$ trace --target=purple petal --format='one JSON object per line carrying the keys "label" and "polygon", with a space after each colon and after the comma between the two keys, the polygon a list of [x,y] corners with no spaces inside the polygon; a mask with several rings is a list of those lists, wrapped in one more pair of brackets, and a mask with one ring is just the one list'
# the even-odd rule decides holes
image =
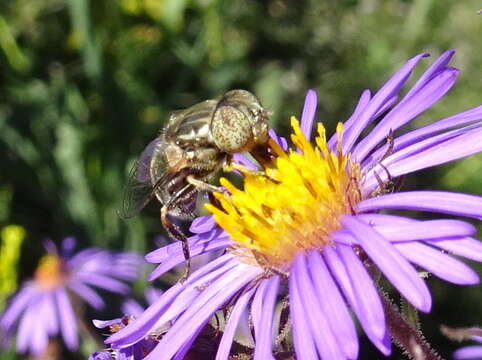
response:
{"label": "purple petal", "polygon": [[[265,289],[262,300],[258,305],[260,307],[257,312],[259,315],[259,321],[254,321],[254,311],[253,314],[253,323],[258,325],[257,329],[255,326],[255,335],[256,343],[254,357],[255,360],[274,359],[272,354],[273,338],[273,316],[280,280],[279,276],[272,276],[272,277],[264,281],[263,282],[258,289],[259,293],[261,286],[265,286]],[[254,300],[256,302],[256,296]]]}
{"label": "purple petal", "polygon": [[304,253],[299,253],[296,257],[291,268],[290,277],[293,277],[300,294],[303,294],[301,301],[305,310],[309,312],[305,316],[308,320],[318,353],[322,359],[344,359],[345,357],[340,346],[335,337],[326,318],[327,315],[322,311],[313,286],[312,280],[308,272]]}
{"label": "purple petal", "polygon": [[64,288],[60,288],[55,291],[55,295],[57,302],[57,307],[59,314],[59,321],[63,339],[68,349],[73,350],[71,351],[78,349],[77,327],[76,320],[72,306],[67,294]]}
{"label": "purple petal", "polygon": [[117,319],[108,320],[104,320],[106,321],[96,319],[92,320],[93,323],[95,327],[101,329],[112,326],[117,324],[122,323],[123,319],[121,318],[115,318]]}
{"label": "purple petal", "polygon": [[145,359],[148,360],[169,360],[181,349],[184,344],[192,340],[199,329],[203,327],[216,311],[238,291],[248,283],[255,279],[262,271],[262,269],[239,263],[233,270],[226,274],[217,281],[209,285],[196,300],[175,322],[171,329],[164,335],[162,339],[156,347]]}
{"label": "purple petal", "polygon": [[354,252],[352,248],[344,245],[338,245],[335,251],[331,246],[326,246],[323,250],[323,257],[351,307],[356,314],[365,332],[374,345],[384,354],[388,356],[391,351],[391,344],[386,326],[384,311],[379,296],[375,287],[365,268]]}
{"label": "purple petal", "polygon": [[39,312],[39,303],[43,294],[37,294],[31,301],[20,319],[17,334],[17,341],[16,345],[18,352],[22,353],[26,352],[31,345],[31,341],[33,337],[33,331],[37,325],[44,331],[45,331],[43,322],[37,323]]}
{"label": "purple petal", "polygon": [[81,251],[72,256],[73,257],[68,260],[68,266],[72,269],[76,269],[90,262],[97,263],[97,256],[100,255],[104,255],[107,259],[107,253],[96,248],[89,248]]}
{"label": "purple petal", "polygon": [[357,214],[357,217],[367,223],[373,226],[385,226],[400,225],[404,225],[417,222],[417,220],[397,215],[387,214],[372,213],[370,214]]}
{"label": "purple petal", "polygon": [[392,98],[388,99],[387,100],[383,106],[382,106],[374,116],[374,119],[378,119],[381,116],[391,108],[392,108],[395,103],[397,103],[398,99],[398,96],[393,96]]}
{"label": "purple petal", "polygon": [[126,315],[130,315],[136,317],[136,318],[140,316],[143,313],[144,309],[138,302],[133,299],[127,299],[122,305],[122,313]]}
{"label": "purple petal", "polygon": [[[396,177],[416,171],[445,163],[475,154],[482,151],[482,143],[480,140],[482,137],[482,128],[477,128],[471,129],[467,127],[435,137],[426,140],[408,147],[388,157],[381,163],[387,171],[384,170],[379,173],[379,177],[385,182],[389,173],[391,177]],[[374,187],[379,181],[373,174],[376,170],[372,170],[366,174],[367,180],[364,184],[365,188],[370,189]],[[402,156],[407,153],[412,153],[407,156]]]}
{"label": "purple petal", "polygon": [[73,291],[94,308],[98,310],[104,308],[105,304],[103,300],[93,289],[79,281],[72,281],[69,288]]}
{"label": "purple petal", "polygon": [[293,276],[289,276],[290,315],[293,323],[292,327],[294,347],[296,352],[297,358],[307,360],[315,360],[319,359],[315,346],[314,340],[312,336],[313,334],[310,328],[307,317],[308,315],[302,303],[297,279]]}
{"label": "purple petal", "polygon": [[46,328],[49,335],[56,335],[59,331],[59,323],[56,311],[56,306],[55,299],[53,293],[49,292],[43,295],[42,302],[40,312],[46,320]]}
{"label": "purple petal", "polygon": [[431,242],[432,245],[440,248],[450,252],[454,254],[462,256],[472,260],[482,262],[482,242],[478,240],[471,238],[445,239],[437,241]]}
{"label": "purple petal", "polygon": [[171,305],[157,320],[157,324],[164,324],[174,319],[184,312],[187,309],[194,306],[198,299],[204,292],[203,288],[205,288],[206,284],[210,284],[226,276],[231,272],[236,271],[234,269],[238,266],[238,262],[235,260],[227,263],[224,266],[218,268],[184,287],[183,291],[179,294],[177,299]]}
{"label": "purple petal", "polygon": [[172,360],[186,360],[186,355],[191,348],[197,337],[202,330],[205,326],[207,322],[206,323],[199,327],[193,335],[190,340],[183,344],[181,348],[179,350],[172,358]]}
{"label": "purple petal", "polygon": [[136,321],[130,324],[120,331],[109,337],[105,342],[110,344],[114,347],[126,346],[134,344],[142,339],[151,331],[158,321],[161,316],[166,312],[177,297],[181,293],[190,285],[209,276],[219,268],[223,268],[227,265],[230,266],[230,261],[234,256],[230,254],[226,254],[211,262],[193,273],[186,281],[184,285],[178,283],[173,286],[163,293],[159,299],[145,310],[141,316],[136,319]]}
{"label": "purple petal", "polygon": [[19,293],[12,298],[9,305],[0,320],[0,325],[7,333],[10,328],[14,325],[20,315],[37,295],[37,291],[36,287],[29,283],[19,291]]}
{"label": "purple petal", "polygon": [[[348,120],[345,121],[343,125],[345,132],[356,122],[369,102],[371,97],[370,89],[365,89],[362,93],[353,113]],[[328,144],[331,149],[335,149],[338,136],[335,132],[329,140]]]}
{"label": "purple petal", "polygon": [[315,90],[309,89],[306,95],[302,113],[301,118],[301,123],[300,127],[302,132],[307,139],[311,139],[312,130],[315,118],[316,111],[317,105],[317,95]]}
{"label": "purple petal", "polygon": [[102,289],[105,289],[114,292],[125,294],[129,292],[129,287],[125,284],[117,280],[104,275],[96,274],[89,272],[87,273],[79,273],[75,278],[76,281],[82,282],[87,284],[96,286]]}
{"label": "purple petal", "polygon": [[[182,246],[180,242],[176,242],[176,243],[165,246],[166,254],[161,252],[146,254],[146,261],[157,263],[161,259],[161,264],[149,275],[148,280],[151,281],[162,275],[166,272],[185,261],[184,255],[182,251]],[[232,245],[232,240],[227,237],[219,239],[196,243],[190,247],[190,255],[192,257],[212,251],[225,248]]]}
{"label": "purple petal", "polygon": [[151,332],[156,323],[158,318],[165,310],[182,290],[182,286],[178,283],[165,292],[160,300],[149,307],[143,312],[141,316],[127,326],[116,333],[115,333],[105,340],[105,342],[115,348],[121,347],[130,346],[140,341],[150,332]]}
{"label": "purple petal", "polygon": [[43,245],[47,253],[56,255],[58,254],[58,250],[56,244],[50,239],[46,239],[42,241],[42,245]]}
{"label": "purple petal", "polygon": [[401,69],[396,72],[374,96],[364,110],[359,118],[345,133],[343,139],[343,153],[347,153],[351,151],[353,145],[356,141],[361,133],[374,118],[374,116],[385,103],[395,96],[408,79],[413,69],[422,58],[429,55],[424,53],[416,56],[403,65]]}
{"label": "purple petal", "polygon": [[118,359],[115,360],[134,360],[134,348],[129,348],[121,349],[117,352],[116,356],[117,354]]}
{"label": "purple petal", "polygon": [[234,337],[239,321],[245,310],[248,303],[253,296],[254,292],[257,288],[257,284],[242,294],[236,302],[229,315],[221,340],[219,344],[218,349],[215,360],[228,360]]}
{"label": "purple petal", "polygon": [[[107,350],[101,350],[103,351],[99,351],[95,352],[89,356],[88,360],[112,360],[111,352],[110,352]],[[119,360],[121,360],[120,357]]]}
{"label": "purple petal", "polygon": [[[387,177],[385,168],[396,165],[405,159],[415,157],[424,152],[458,138],[480,127],[478,124],[473,124],[468,126],[430,137],[397,150],[393,150],[391,154],[381,161],[380,160],[386,153],[380,154],[376,153],[378,157],[370,156],[362,165],[362,166],[367,178],[364,182],[364,188],[371,188],[375,182],[378,184],[377,178],[372,173],[377,172],[384,181]],[[398,141],[396,137],[395,142]]]}
{"label": "purple petal", "polygon": [[193,220],[193,221],[190,226],[189,230],[190,232],[198,234],[207,232],[212,230],[216,225],[213,216],[200,216]]}
{"label": "purple petal", "polygon": [[[421,89],[425,88],[430,81],[441,72],[446,69],[448,64],[455,53],[455,50],[448,50],[441,55],[424,73],[406,95],[403,101],[412,101],[412,97]],[[386,152],[386,145],[385,150],[379,154],[379,156],[373,158],[377,159]],[[399,138],[397,138],[396,145],[399,145]],[[398,149],[395,147],[395,151]]]}
{"label": "purple petal", "polygon": [[342,217],[342,223],[346,228],[356,238],[367,254],[392,284],[392,285],[398,289],[403,296],[417,308],[427,313],[431,307],[431,298],[430,293],[425,283],[420,277],[416,270],[405,260],[392,244],[391,244],[370,226],[355,217],[349,216]]}
{"label": "purple petal", "polygon": [[[31,306],[32,315],[35,319],[36,323],[30,325],[34,325],[30,336],[30,346],[31,352],[35,355],[39,355],[43,353],[47,347],[48,343],[48,336],[49,332],[52,328],[56,327],[56,323],[57,319],[55,317],[52,319],[48,317],[54,309],[50,309],[50,311],[45,312],[45,300],[52,295],[47,293],[40,297],[38,302],[35,307]],[[51,320],[55,323],[50,323]]]}
{"label": "purple petal", "polygon": [[447,69],[433,78],[421,89],[409,98],[405,98],[387,114],[381,122],[377,124],[373,130],[356,146],[353,152],[358,161],[362,161],[366,156],[377,144],[386,139],[391,129],[395,130],[410,121],[431,106],[447,93],[454,84],[459,71],[455,69]]}
{"label": "purple petal", "polygon": [[439,56],[417,81],[407,94],[405,98],[410,98],[413,94],[417,92],[422,88],[438,73],[446,68],[448,64],[454,55],[456,50],[450,49]]}
{"label": "purple petal", "polygon": [[378,226],[375,226],[375,230],[383,236],[383,237],[391,242],[403,241],[422,240],[435,239],[447,237],[455,237],[468,236],[473,234],[476,232],[476,228],[472,225],[466,222],[457,220],[431,220],[429,221],[423,221],[411,222],[403,225],[399,224]]}
{"label": "purple petal", "polygon": [[113,255],[114,257],[113,266],[106,269],[103,273],[112,277],[122,280],[129,281],[133,281],[138,279],[140,272],[144,265],[144,261],[142,256],[137,253],[131,252],[122,253]]}
{"label": "purple petal", "polygon": [[478,153],[482,151],[482,128],[467,131],[466,133],[435,145],[417,154],[407,157],[388,166],[388,171],[395,177],[438,165],[452,161]]}
{"label": "purple petal", "polygon": [[[171,257],[176,256],[183,255],[182,247],[182,243],[178,241],[163,246],[149,253],[145,256],[145,260],[150,263],[161,263],[167,260],[170,260]],[[223,231],[213,231],[200,235],[196,235],[188,238],[188,243],[191,251],[194,246],[198,244],[204,247],[218,242],[223,242],[230,238],[227,233]]]}
{"label": "purple petal", "polygon": [[482,358],[482,346],[468,346],[462,348],[455,351],[453,355],[454,359],[459,360],[477,360],[481,358]]}
{"label": "purple petal", "polygon": [[163,291],[157,288],[152,287],[148,287],[146,291],[145,292],[145,297],[149,305],[153,304],[153,303],[159,299],[163,292]]}
{"label": "purple petal", "polygon": [[342,230],[337,230],[331,233],[331,239],[337,244],[341,244],[350,246],[353,245],[357,245],[358,243],[354,237],[348,231],[341,229]]}
{"label": "purple petal", "polygon": [[[458,237],[456,238],[443,238],[435,239],[435,241],[430,241],[430,245],[436,246],[455,254],[477,261],[482,261],[482,242],[472,238],[462,238]],[[423,222],[408,218],[399,216],[384,214],[359,214],[358,217],[365,222],[378,227],[397,225],[411,226],[425,223]],[[452,220],[438,220],[441,221],[454,221]]]}
{"label": "purple petal", "polygon": [[329,323],[330,327],[343,351],[348,359],[357,359],[359,347],[357,333],[351,317],[344,301],[324,261],[318,251],[310,251],[308,255],[308,268],[310,272],[312,281],[317,294],[317,297],[324,315]]}
{"label": "purple petal", "polygon": [[[281,136],[278,136],[274,129],[270,129],[268,132],[269,136],[284,150],[286,151],[288,148],[288,144],[287,139]],[[258,169],[258,167],[255,168]]]}
{"label": "purple petal", "polygon": [[[173,256],[179,256],[179,254],[182,254],[182,246],[181,242],[176,241],[176,242],[166,245],[152,251],[145,255],[145,260],[150,263],[161,263],[166,260]],[[200,241],[201,237],[197,236],[193,236],[188,238],[188,243],[190,248],[195,244]]]}
{"label": "purple petal", "polygon": [[255,294],[254,298],[251,305],[251,313],[253,326],[255,334],[255,340],[256,338],[256,331],[261,328],[261,322],[263,310],[263,302],[267,288],[269,283],[265,280],[259,284],[258,289]]}
{"label": "purple petal", "polygon": [[70,257],[72,253],[76,246],[76,239],[73,237],[68,237],[64,238],[61,244],[61,253],[63,257]]}
{"label": "purple petal", "polygon": [[396,249],[407,259],[411,262],[425,269],[440,278],[453,283],[463,285],[470,285],[479,283],[479,278],[476,272],[463,263],[448,255],[444,254],[438,250],[426,245],[419,243],[412,242],[410,243],[401,243],[395,244]]}
{"label": "purple petal", "polygon": [[[393,151],[394,155],[398,153],[402,150],[410,146],[434,136],[435,135],[441,139],[444,138],[436,133],[455,128],[459,126],[473,124],[482,119],[482,105],[466,111],[438,121],[418,129],[412,131],[396,138],[394,142]],[[365,160],[363,166],[373,166],[371,165],[379,160],[387,151],[387,145],[383,145],[380,149],[376,151]]]}
{"label": "purple petal", "polygon": [[439,191],[411,191],[384,195],[364,200],[358,204],[358,212],[367,212],[385,209],[397,209],[438,212],[481,219],[482,219],[482,197],[468,194]]}
{"label": "purple petal", "polygon": [[235,162],[243,165],[254,170],[257,170],[258,168],[253,162],[244,155],[238,153],[233,155],[233,159]]}

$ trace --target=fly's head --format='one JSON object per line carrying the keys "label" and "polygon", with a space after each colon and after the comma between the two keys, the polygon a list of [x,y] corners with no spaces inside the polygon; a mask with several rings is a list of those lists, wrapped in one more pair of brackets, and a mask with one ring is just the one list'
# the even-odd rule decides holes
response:
{"label": "fly's head", "polygon": [[213,139],[217,147],[223,152],[230,154],[246,151],[249,151],[255,147],[266,143],[268,139],[268,119],[267,112],[262,106],[256,96],[249,92],[244,90],[233,90],[226,93],[219,101],[213,114],[210,131]]}

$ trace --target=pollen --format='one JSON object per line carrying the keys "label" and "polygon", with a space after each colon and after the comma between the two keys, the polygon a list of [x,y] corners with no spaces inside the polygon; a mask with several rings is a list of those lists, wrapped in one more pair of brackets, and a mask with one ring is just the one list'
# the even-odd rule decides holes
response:
{"label": "pollen", "polygon": [[42,257],[37,268],[35,272],[34,279],[36,284],[40,287],[44,289],[50,289],[55,287],[64,282],[65,276],[63,268],[62,260],[57,256],[53,254],[49,254]]}
{"label": "pollen", "polygon": [[219,226],[226,230],[237,244],[236,251],[242,248],[248,250],[261,266],[286,271],[297,252],[313,249],[321,249],[332,242],[329,235],[340,227],[340,218],[346,214],[353,214],[355,205],[362,199],[359,188],[360,178],[360,166],[352,162],[349,155],[343,155],[341,149],[343,130],[342,124],[337,125],[338,147],[332,151],[328,146],[324,126],[318,123],[316,145],[312,145],[301,132],[299,123],[294,117],[290,120],[293,132],[290,138],[297,149],[284,151],[275,141],[270,140],[268,145],[275,156],[271,163],[266,166],[264,170],[243,172],[244,189],[239,189],[223,177],[220,184],[228,191],[214,194],[220,205],[206,204],[207,210],[212,213]]}

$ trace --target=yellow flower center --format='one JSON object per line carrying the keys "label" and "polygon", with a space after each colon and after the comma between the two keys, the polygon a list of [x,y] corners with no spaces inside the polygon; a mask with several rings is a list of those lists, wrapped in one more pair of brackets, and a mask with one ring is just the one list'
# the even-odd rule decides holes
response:
{"label": "yellow flower center", "polygon": [[[214,193],[220,204],[220,208],[208,203],[205,207],[213,214],[216,222],[229,233],[232,239],[239,244],[241,249],[248,249],[260,265],[285,271],[297,253],[311,249],[321,249],[332,241],[329,236],[333,231],[340,228],[340,218],[345,214],[351,214],[357,202],[361,201],[360,186],[360,166],[351,161],[349,155],[343,155],[340,146],[333,152],[328,148],[324,126],[318,123],[316,142],[316,146],[311,145],[301,131],[298,121],[293,117],[290,122],[294,132],[291,136],[292,141],[299,151],[281,149],[274,141],[270,140],[269,145],[276,157],[263,171],[244,172],[244,190],[237,188],[225,178],[221,179],[221,183],[229,193]],[[338,145],[341,144],[343,132],[342,124],[337,125]]]}
{"label": "yellow flower center", "polygon": [[57,255],[49,254],[42,257],[37,268],[35,272],[34,279],[37,285],[44,289],[50,289],[55,287],[63,283],[65,279],[65,274],[62,268],[62,261]]}

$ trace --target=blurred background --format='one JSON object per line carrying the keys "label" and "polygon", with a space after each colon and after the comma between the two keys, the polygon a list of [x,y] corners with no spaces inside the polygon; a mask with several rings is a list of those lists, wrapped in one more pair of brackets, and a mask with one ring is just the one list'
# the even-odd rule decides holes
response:
{"label": "blurred background", "polygon": [[[416,126],[482,104],[481,55],[482,15],[476,15],[482,4],[479,0],[454,1],[446,0],[344,0],[338,1],[304,0],[229,1],[217,0],[5,0],[0,2],[0,224],[3,244],[9,248],[11,261],[0,270],[0,311],[18,284],[31,276],[43,251],[41,243],[46,237],[58,241],[68,235],[76,236],[82,247],[95,246],[145,253],[155,247],[153,239],[162,232],[156,205],[129,221],[121,220],[117,214],[129,169],[148,142],[157,136],[170,112],[216,96],[232,88],[247,89],[257,94],[264,106],[273,110],[271,126],[286,135],[289,116],[300,114],[305,92],[309,88],[317,89],[319,100],[318,118],[330,129],[349,116],[362,90],[368,88],[375,90],[410,57],[422,51],[431,52],[432,59],[448,48],[458,50],[452,65],[462,70],[457,84],[443,100],[411,125]],[[447,358],[458,345],[440,335],[439,325],[462,326],[482,324],[482,287],[453,287],[433,278],[429,282],[435,298],[433,312],[422,317],[422,329],[430,342]],[[482,156],[477,156],[411,176],[404,186],[482,193]],[[66,359],[83,359],[93,347],[83,346],[77,354],[65,354]],[[376,359],[379,355],[366,343],[360,359]],[[1,360],[25,359],[11,349],[0,355]],[[12,236],[11,225],[18,225]],[[482,266],[473,264],[481,274]],[[402,358],[396,352],[392,359]]]}

